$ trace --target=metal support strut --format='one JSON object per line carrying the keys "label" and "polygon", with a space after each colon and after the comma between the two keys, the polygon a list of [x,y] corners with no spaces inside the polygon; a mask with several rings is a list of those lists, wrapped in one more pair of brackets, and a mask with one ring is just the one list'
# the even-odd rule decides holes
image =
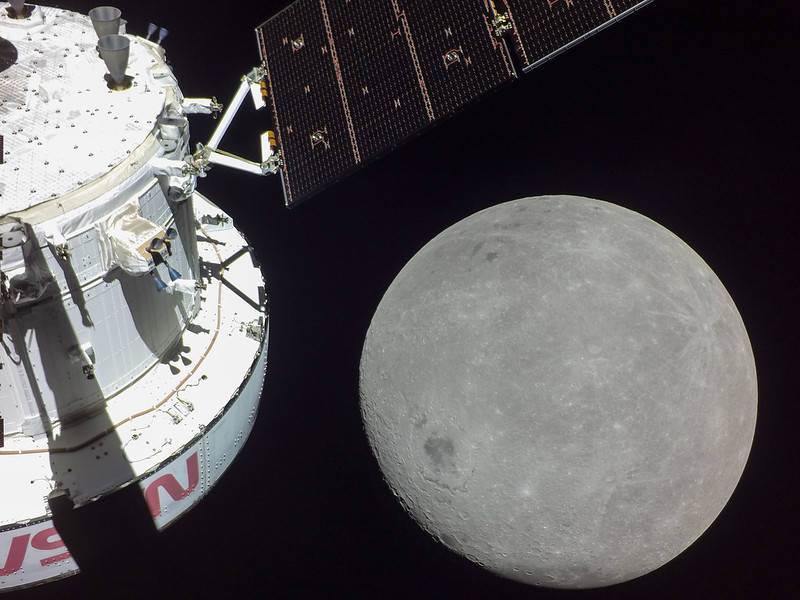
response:
{"label": "metal support strut", "polygon": [[263,108],[266,104],[263,94],[265,88],[261,84],[266,72],[263,66],[258,66],[242,77],[241,82],[231,102],[224,111],[214,132],[206,145],[198,144],[197,149],[193,157],[193,168],[199,173],[204,173],[213,163],[260,175],[275,174],[281,166],[281,159],[275,140],[275,134],[270,131],[264,132],[261,136],[262,159],[260,163],[248,160],[228,152],[223,151],[218,148],[222,139],[236,115],[249,91],[257,110]]}

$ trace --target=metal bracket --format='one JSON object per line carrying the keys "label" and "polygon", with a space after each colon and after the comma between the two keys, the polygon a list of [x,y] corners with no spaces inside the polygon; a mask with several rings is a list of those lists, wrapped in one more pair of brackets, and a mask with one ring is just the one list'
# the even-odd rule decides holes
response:
{"label": "metal bracket", "polygon": [[239,110],[247,94],[251,93],[256,110],[262,108],[266,105],[264,100],[262,83],[266,75],[266,68],[260,64],[242,77],[239,87],[221,117],[217,126],[206,145],[198,144],[195,152],[187,163],[190,172],[199,176],[204,176],[214,163],[262,176],[277,173],[282,164],[282,159],[277,147],[274,133],[268,131],[261,135],[262,161],[258,163],[219,149],[219,144]]}
{"label": "metal bracket", "polygon": [[[266,70],[262,65],[254,68],[247,74],[242,76],[240,85],[235,94],[231,102],[225,110],[216,128],[206,146],[215,151],[242,104],[251,87],[255,85],[260,88],[260,81],[266,76]],[[257,103],[256,108],[261,108]]]}
{"label": "metal bracket", "polygon": [[210,114],[215,120],[222,111],[223,105],[217,101],[216,97],[210,98],[184,98],[182,104],[182,109],[185,114]]}
{"label": "metal bracket", "polygon": [[197,149],[191,158],[191,162],[187,162],[187,168],[190,173],[202,176],[215,164],[225,166],[258,175],[276,174],[282,165],[282,159],[279,151],[275,150],[264,162],[257,163],[228,152],[212,148],[198,143]]}
{"label": "metal bracket", "polygon": [[497,10],[494,0],[490,0],[489,7],[492,14],[491,27],[494,35],[499,38],[513,30],[513,25],[507,13],[502,13]]}

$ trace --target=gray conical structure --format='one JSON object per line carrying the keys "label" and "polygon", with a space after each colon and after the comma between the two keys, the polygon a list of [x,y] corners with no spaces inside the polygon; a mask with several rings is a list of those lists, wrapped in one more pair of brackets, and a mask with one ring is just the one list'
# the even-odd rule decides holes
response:
{"label": "gray conical structure", "polygon": [[20,16],[24,11],[25,0],[10,0],[11,7],[15,15]]}
{"label": "gray conical structure", "polygon": [[90,10],[89,15],[93,26],[99,38],[109,35],[118,34],[120,26],[121,12],[118,8],[110,6],[100,6]]}
{"label": "gray conical structure", "polygon": [[115,34],[101,37],[98,42],[98,46],[101,55],[115,84],[119,85],[125,80],[125,72],[128,63],[130,48],[130,41],[126,36]]}

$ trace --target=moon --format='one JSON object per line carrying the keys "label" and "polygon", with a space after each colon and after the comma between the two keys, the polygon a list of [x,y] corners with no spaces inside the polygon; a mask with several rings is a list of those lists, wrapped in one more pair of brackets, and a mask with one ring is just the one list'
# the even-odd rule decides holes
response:
{"label": "moon", "polygon": [[504,577],[539,586],[562,588],[603,587],[639,577],[665,564],[693,543],[711,524],[728,501],[743,472],[753,438],[757,409],[755,361],[742,319],[722,283],[698,255],[670,231],[638,213],[603,201],[571,196],[546,196],[512,201],[483,210],[451,226],[423,247],[403,268],[384,295],[370,323],[360,362],[360,398],[363,423],[373,452],[389,486],[415,520],[451,550]]}

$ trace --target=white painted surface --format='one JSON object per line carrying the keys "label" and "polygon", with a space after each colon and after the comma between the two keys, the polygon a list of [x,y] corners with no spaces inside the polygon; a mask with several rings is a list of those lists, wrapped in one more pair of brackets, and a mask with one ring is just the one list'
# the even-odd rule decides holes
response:
{"label": "white painted surface", "polygon": [[[162,86],[163,79],[172,79],[171,70],[162,62],[155,45],[130,35],[131,51],[127,74],[133,77],[133,87],[123,92],[110,92],[104,79],[106,68],[96,51],[97,37],[87,17],[73,12],[42,6],[43,25],[24,37],[11,40],[18,52],[17,62],[1,74],[3,91],[0,97],[0,118],[3,122],[5,164],[0,165],[0,213],[16,212],[70,192],[104,175],[144,141],[153,129],[168,96]],[[13,38],[12,24],[0,17],[0,37]]]}
{"label": "white painted surface", "polygon": [[[77,506],[94,501],[132,482],[140,485],[158,529],[167,526],[209,491],[239,452],[253,425],[265,376],[268,316],[213,277],[201,277],[200,262],[217,265],[248,244],[230,220],[206,233],[194,229],[203,216],[225,213],[194,190],[194,175],[163,171],[163,164],[179,164],[189,156],[188,127],[180,91],[157,46],[132,37],[130,68],[135,87],[123,92],[109,92],[103,78],[105,67],[95,52],[96,37],[86,16],[43,6],[23,35],[12,36],[0,2],[0,36],[14,38],[20,61],[3,72],[0,119],[4,120],[5,164],[0,165],[0,216],[14,215],[29,234],[29,243],[4,250],[0,269],[8,277],[12,300],[0,304],[5,319],[0,350],[0,414],[5,417],[5,446],[0,448],[3,500],[0,510],[0,591],[71,575],[77,568],[52,528],[47,497],[54,489],[66,490]],[[135,217],[153,223],[153,233],[175,227],[179,234],[166,257],[171,267],[180,272],[181,283],[171,294],[158,292],[150,273],[135,277],[109,259],[108,231],[101,226],[126,202],[135,208]],[[257,304],[264,281],[246,254],[226,267],[224,279]],[[156,268],[165,283],[170,280],[164,263]],[[93,379],[86,376],[85,367],[93,369]]]}
{"label": "white painted surface", "polygon": [[[113,434],[98,439],[90,445],[66,454],[50,454],[46,439],[37,442],[22,436],[12,437],[0,453],[0,471],[4,472],[4,488],[16,490],[0,516],[0,591],[68,576],[78,571],[74,561],[68,557],[52,560],[65,552],[47,517],[46,496],[60,481],[78,505],[113,491],[131,480],[120,480],[114,457],[95,458],[105,447],[100,442],[115,439],[122,441],[124,456],[147,501],[157,528],[163,529],[198,502],[220,478],[246,442],[255,420],[265,376],[268,339],[268,320],[264,320],[263,337],[260,341],[247,334],[247,325],[257,326],[262,315],[217,281],[206,289],[207,298],[194,323],[208,332],[187,335],[189,365],[173,374],[168,365],[158,365],[125,391],[109,401],[105,414],[62,432],[59,440],[66,446],[76,446],[96,435],[95,426],[102,423],[119,423]],[[255,299],[261,275],[246,256],[232,264],[225,278]],[[226,242],[224,260],[245,242],[230,222],[212,233],[215,239]],[[198,217],[225,213],[197,194]],[[215,248],[207,243],[206,256],[210,261]],[[38,524],[20,528],[19,523],[32,520]]]}
{"label": "white painted surface", "polygon": [[11,530],[0,530],[0,593],[16,588],[61,578],[75,574],[80,570],[69,554],[53,525],[51,520],[45,519],[39,522]]}

